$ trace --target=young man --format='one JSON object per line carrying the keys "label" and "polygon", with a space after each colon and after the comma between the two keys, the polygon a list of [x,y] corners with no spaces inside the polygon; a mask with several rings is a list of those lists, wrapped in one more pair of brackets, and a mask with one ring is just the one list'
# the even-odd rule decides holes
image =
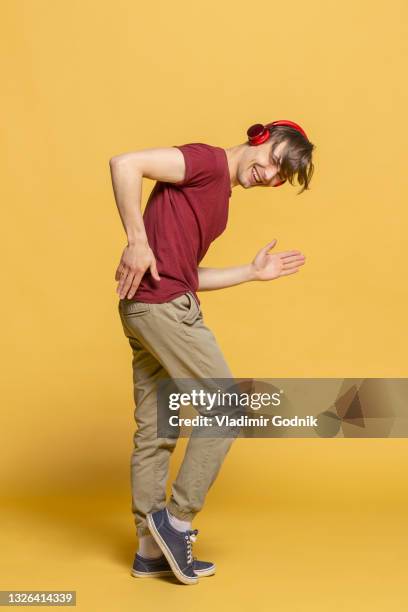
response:
{"label": "young man", "polygon": [[[173,572],[183,584],[195,584],[200,576],[214,574],[216,565],[192,557],[192,544],[199,530],[192,530],[191,522],[203,505],[207,494],[235,437],[190,437],[182,464],[172,487],[171,497],[166,505],[166,484],[170,456],[177,440],[157,436],[157,385],[162,378],[205,379],[232,379],[232,375],[214,336],[204,322],[197,291],[215,290],[247,282],[265,281],[296,273],[305,262],[305,256],[298,250],[269,253],[276,244],[276,238],[264,246],[249,264],[219,269],[199,266],[210,245],[226,228],[231,189],[239,185],[245,189],[280,185],[288,179],[293,186],[295,175],[305,191],[308,187],[313,172],[312,153],[314,147],[300,126],[290,121],[280,121],[264,126],[257,124],[248,130],[249,141],[226,149],[202,143],[192,143],[169,147],[147,149],[115,156],[109,161],[116,204],[128,239],[115,275],[119,300],[118,308],[124,332],[132,349],[136,431],[131,461],[132,507],[139,543],[132,571],[135,576],[155,576]],[[140,203],[143,176],[156,181],[142,218]]]}

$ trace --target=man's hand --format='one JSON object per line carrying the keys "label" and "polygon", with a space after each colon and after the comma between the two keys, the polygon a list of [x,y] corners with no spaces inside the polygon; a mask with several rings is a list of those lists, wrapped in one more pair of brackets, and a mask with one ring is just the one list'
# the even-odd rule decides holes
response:
{"label": "man's hand", "polygon": [[287,251],[273,254],[268,253],[275,245],[277,241],[275,239],[261,249],[251,263],[243,265],[225,268],[210,268],[198,267],[199,286],[197,290],[202,291],[219,289],[229,287],[246,282],[261,280],[271,280],[279,277],[297,272],[299,267],[305,263],[305,256],[301,254],[298,250]]}
{"label": "man's hand", "polygon": [[276,245],[277,240],[274,239],[259,251],[250,265],[251,269],[251,274],[254,280],[271,280],[286,275],[292,274],[298,272],[299,267],[305,263],[305,256],[298,250],[287,251],[271,254],[267,253]]}
{"label": "man's hand", "polygon": [[121,259],[115,274],[115,280],[120,282],[116,290],[121,300],[125,297],[131,299],[135,293],[147,269],[150,269],[152,276],[155,280],[160,281],[160,277],[157,270],[156,261],[153,252],[146,241],[142,241],[128,244],[125,248],[122,254]]}

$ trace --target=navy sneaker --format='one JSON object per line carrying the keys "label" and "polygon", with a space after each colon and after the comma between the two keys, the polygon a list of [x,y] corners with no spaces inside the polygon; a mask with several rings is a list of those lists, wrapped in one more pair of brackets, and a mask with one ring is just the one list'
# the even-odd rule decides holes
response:
{"label": "navy sneaker", "polygon": [[151,513],[146,516],[151,535],[152,535],[166,558],[173,572],[180,581],[185,584],[196,584],[198,581],[198,575],[194,572],[192,550],[192,542],[194,542],[198,533],[197,529],[193,530],[179,531],[172,526],[169,520],[167,508]]}
{"label": "navy sneaker", "polygon": [[[173,575],[173,572],[165,556],[163,555],[158,558],[145,558],[136,553],[131,574],[136,577],[156,577],[160,576]],[[210,562],[200,561],[193,557],[193,565],[194,573],[200,577],[213,575],[215,572],[215,564]]]}

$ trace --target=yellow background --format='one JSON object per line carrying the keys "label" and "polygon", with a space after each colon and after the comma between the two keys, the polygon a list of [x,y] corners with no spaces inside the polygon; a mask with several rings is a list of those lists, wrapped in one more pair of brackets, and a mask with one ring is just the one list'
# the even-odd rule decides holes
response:
{"label": "yellow background", "polygon": [[[317,148],[311,190],[300,195],[289,184],[277,189],[233,189],[228,229],[212,246],[202,265],[218,267],[247,263],[268,242],[277,237],[276,250],[299,248],[308,258],[300,273],[267,283],[249,284],[200,295],[207,324],[213,330],[236,377],[406,377],[407,235],[406,109],[407,5],[403,0],[374,1],[208,2],[54,1],[8,2],[2,15],[3,94],[1,163],[2,167],[2,398],[1,475],[3,496],[1,589],[77,589],[78,607],[85,610],[150,610],[164,604],[168,610],[217,608],[291,611],[406,609],[407,488],[408,449],[405,439],[237,440],[194,526],[201,530],[194,554],[217,562],[218,573],[191,589],[170,580],[137,581],[129,576],[136,544],[130,507],[129,461],[134,427],[130,350],[118,319],[114,273],[126,240],[113,198],[108,162],[110,157],[126,151],[200,141],[227,148],[246,140],[246,129],[254,123],[288,118],[301,124]],[[172,459],[172,478],[183,452],[183,440]],[[143,206],[154,183],[144,180]]]}

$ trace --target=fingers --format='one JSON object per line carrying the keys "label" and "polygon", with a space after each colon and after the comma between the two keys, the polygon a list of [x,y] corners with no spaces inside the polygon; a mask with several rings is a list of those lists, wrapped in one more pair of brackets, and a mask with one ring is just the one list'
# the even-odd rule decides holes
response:
{"label": "fingers", "polygon": [[152,276],[155,280],[159,281],[161,280],[157,270],[156,261],[154,260],[150,266],[150,271],[152,275]]}
{"label": "fingers", "polygon": [[297,269],[290,270],[286,270],[281,272],[280,275],[281,276],[293,274],[299,272],[299,269],[295,268]]}
{"label": "fingers", "polygon": [[281,276],[292,274],[298,272],[300,266],[304,265],[305,261],[305,256],[301,255],[297,255],[293,256],[289,256],[281,259],[281,270],[278,275]]}
{"label": "fingers", "polygon": [[[122,299],[122,293],[126,282],[129,275],[130,275],[130,271],[129,269],[127,270],[122,268],[122,270],[120,274],[119,283],[117,288],[116,291]],[[132,276],[133,278],[133,273]]]}
{"label": "fingers", "polygon": [[278,253],[275,254],[277,254],[281,257],[285,258],[288,257],[298,256],[300,255],[304,257],[304,255],[302,255],[301,251],[297,250],[289,250],[291,251],[286,251]]}
{"label": "fingers", "polygon": [[300,266],[304,265],[305,261],[306,260],[298,258],[288,263],[284,263],[282,266],[282,269],[280,273],[280,276],[291,274],[298,272]]}
{"label": "fingers", "polygon": [[115,280],[118,281],[119,281],[123,270],[124,270],[124,267],[122,261],[121,261],[118,266],[115,275]]}
{"label": "fingers", "polygon": [[256,256],[256,258],[261,258],[267,255],[268,251],[275,246],[276,242],[277,242],[275,238],[274,240],[270,242],[260,249]]}
{"label": "fingers", "polygon": [[281,259],[282,263],[284,266],[293,264],[294,263],[304,263],[305,261],[305,256],[303,255],[291,255],[293,256],[289,256],[282,258]]}
{"label": "fingers", "polygon": [[271,248],[271,246],[276,244],[277,243],[277,239],[274,239],[265,246]]}
{"label": "fingers", "polygon": [[134,276],[128,293],[125,292],[126,298],[130,299],[133,297],[136,292],[136,291],[139,286],[143,274],[137,272]]}
{"label": "fingers", "polygon": [[261,252],[266,252],[268,251],[276,245],[277,241],[277,239],[274,239],[266,245],[262,250],[261,248]]}
{"label": "fingers", "polygon": [[131,287],[131,286],[135,287],[133,294],[139,285],[144,272],[139,272],[131,271],[126,277],[122,285],[122,287],[119,293],[121,300],[125,297],[129,298],[128,293]]}
{"label": "fingers", "polygon": [[287,264],[283,264],[282,266],[282,270],[291,270],[295,268],[297,268],[303,265],[304,265],[305,261],[297,261]]}

